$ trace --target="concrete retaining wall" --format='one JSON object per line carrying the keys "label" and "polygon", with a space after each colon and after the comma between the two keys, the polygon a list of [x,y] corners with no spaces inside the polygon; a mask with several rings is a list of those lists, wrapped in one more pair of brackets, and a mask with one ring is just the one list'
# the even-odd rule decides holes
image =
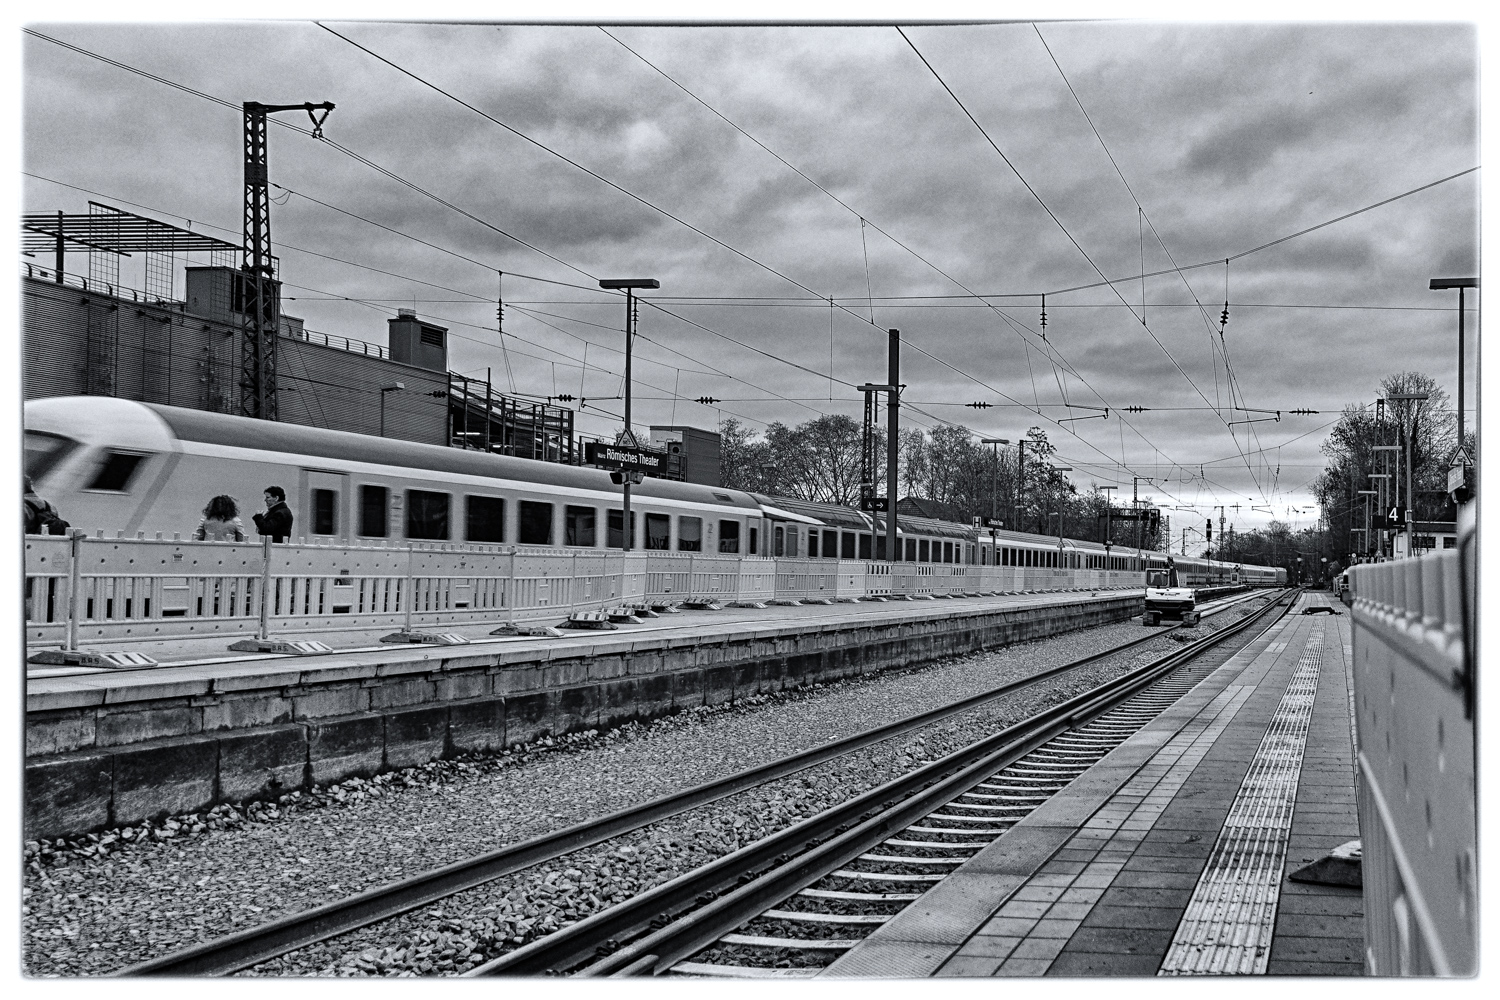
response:
{"label": "concrete retaining wall", "polygon": [[1139,595],[1080,599],[1070,604],[965,611],[955,606],[915,619],[820,624],[811,628],[745,628],[719,636],[605,640],[585,649],[467,651],[454,655],[415,652],[404,662],[288,669],[284,660],[175,681],[165,669],[160,683],[27,695],[26,837],[56,837],[207,808],[215,803],[263,797],[470,752],[494,751],[548,734],[609,727],[705,705],[924,662],[1125,619],[1139,611]]}

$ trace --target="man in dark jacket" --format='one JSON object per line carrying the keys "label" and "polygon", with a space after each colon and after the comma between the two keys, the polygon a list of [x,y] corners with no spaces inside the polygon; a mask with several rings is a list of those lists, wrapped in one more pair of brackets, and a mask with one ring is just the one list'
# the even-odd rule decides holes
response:
{"label": "man in dark jacket", "polygon": [[289,538],[291,534],[294,518],[292,513],[286,504],[284,490],[278,486],[266,487],[264,494],[266,512],[254,514],[253,519],[259,534],[272,536],[272,541],[279,543]]}
{"label": "man in dark jacket", "polygon": [[55,507],[35,493],[33,480],[29,475],[24,477],[23,510],[23,526],[26,534],[65,534],[70,524],[62,519]]}

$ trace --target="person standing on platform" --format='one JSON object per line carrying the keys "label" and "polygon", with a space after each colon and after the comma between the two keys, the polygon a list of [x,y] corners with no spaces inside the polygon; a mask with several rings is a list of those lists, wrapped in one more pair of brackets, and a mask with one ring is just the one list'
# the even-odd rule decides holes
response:
{"label": "person standing on platform", "polygon": [[36,494],[32,478],[28,475],[24,477],[23,510],[23,526],[26,534],[65,534],[70,525],[50,503]]}
{"label": "person standing on platform", "polygon": [[280,486],[270,486],[264,490],[265,512],[253,515],[253,519],[259,534],[272,536],[272,541],[279,543],[290,538],[294,520],[294,516],[285,502],[285,492]]}
{"label": "person standing on platform", "polygon": [[234,498],[227,495],[213,497],[204,509],[203,516],[193,536],[196,540],[233,541],[239,542],[245,540],[245,533]]}

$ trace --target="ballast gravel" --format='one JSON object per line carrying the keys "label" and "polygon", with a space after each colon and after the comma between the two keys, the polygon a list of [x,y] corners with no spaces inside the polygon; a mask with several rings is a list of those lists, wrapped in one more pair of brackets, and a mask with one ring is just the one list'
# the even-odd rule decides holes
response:
{"label": "ballast gravel", "polygon": [[[1120,623],[896,671],[690,710],[648,723],[541,740],[497,755],[447,760],[287,796],[65,841],[25,843],[23,891],[23,966],[29,976],[100,975],[174,950],[697,784],[954,701],[1141,636],[1140,624]],[[399,976],[454,975],[754,841],[1178,646],[1165,636],[1122,655],[1033,685],[979,709],[537,867],[513,874],[402,917],[282,956],[247,972],[251,975]],[[1211,621],[1215,628],[1241,616],[1231,613]]]}

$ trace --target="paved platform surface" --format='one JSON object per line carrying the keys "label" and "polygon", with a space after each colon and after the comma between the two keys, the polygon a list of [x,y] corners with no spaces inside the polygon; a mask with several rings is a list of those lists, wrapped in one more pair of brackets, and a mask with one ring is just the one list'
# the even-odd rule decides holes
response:
{"label": "paved platform surface", "polygon": [[1363,974],[1363,904],[1360,889],[1293,883],[1286,876],[1358,835],[1350,697],[1351,645],[1349,615],[1300,615],[1305,607],[1331,604],[1327,593],[1302,596],[1294,611],[1243,648],[1158,718],[826,970],[822,975],[867,977],[1116,976],[1246,973],[1307,976]]}
{"label": "paved platform surface", "polygon": [[[858,625],[952,617],[956,614],[1019,610],[1140,596],[1140,589],[1103,589],[1010,594],[989,597],[742,608],[726,608],[716,611],[688,610],[606,630],[567,630],[562,638],[493,637],[488,634],[501,620],[494,614],[477,621],[415,626],[426,631],[457,633],[471,641],[463,646],[381,645],[379,639],[393,631],[392,626],[276,632],[276,639],[316,639],[334,647],[335,654],[311,657],[229,652],[227,646],[248,633],[182,636],[156,636],[82,642],[82,649],[120,649],[144,653],[158,660],[161,665],[144,671],[30,666],[26,674],[31,680],[97,677],[124,677],[144,673],[160,678],[163,670],[178,671],[209,667],[215,677],[235,667],[300,671],[336,665],[383,664],[422,658],[503,652],[509,660],[577,655],[578,650],[629,648],[635,641],[678,642],[691,639],[718,641],[749,633],[765,635]],[[565,616],[560,613],[557,618],[540,620],[538,624],[558,624]],[[56,648],[56,643],[36,643],[27,649]]]}

